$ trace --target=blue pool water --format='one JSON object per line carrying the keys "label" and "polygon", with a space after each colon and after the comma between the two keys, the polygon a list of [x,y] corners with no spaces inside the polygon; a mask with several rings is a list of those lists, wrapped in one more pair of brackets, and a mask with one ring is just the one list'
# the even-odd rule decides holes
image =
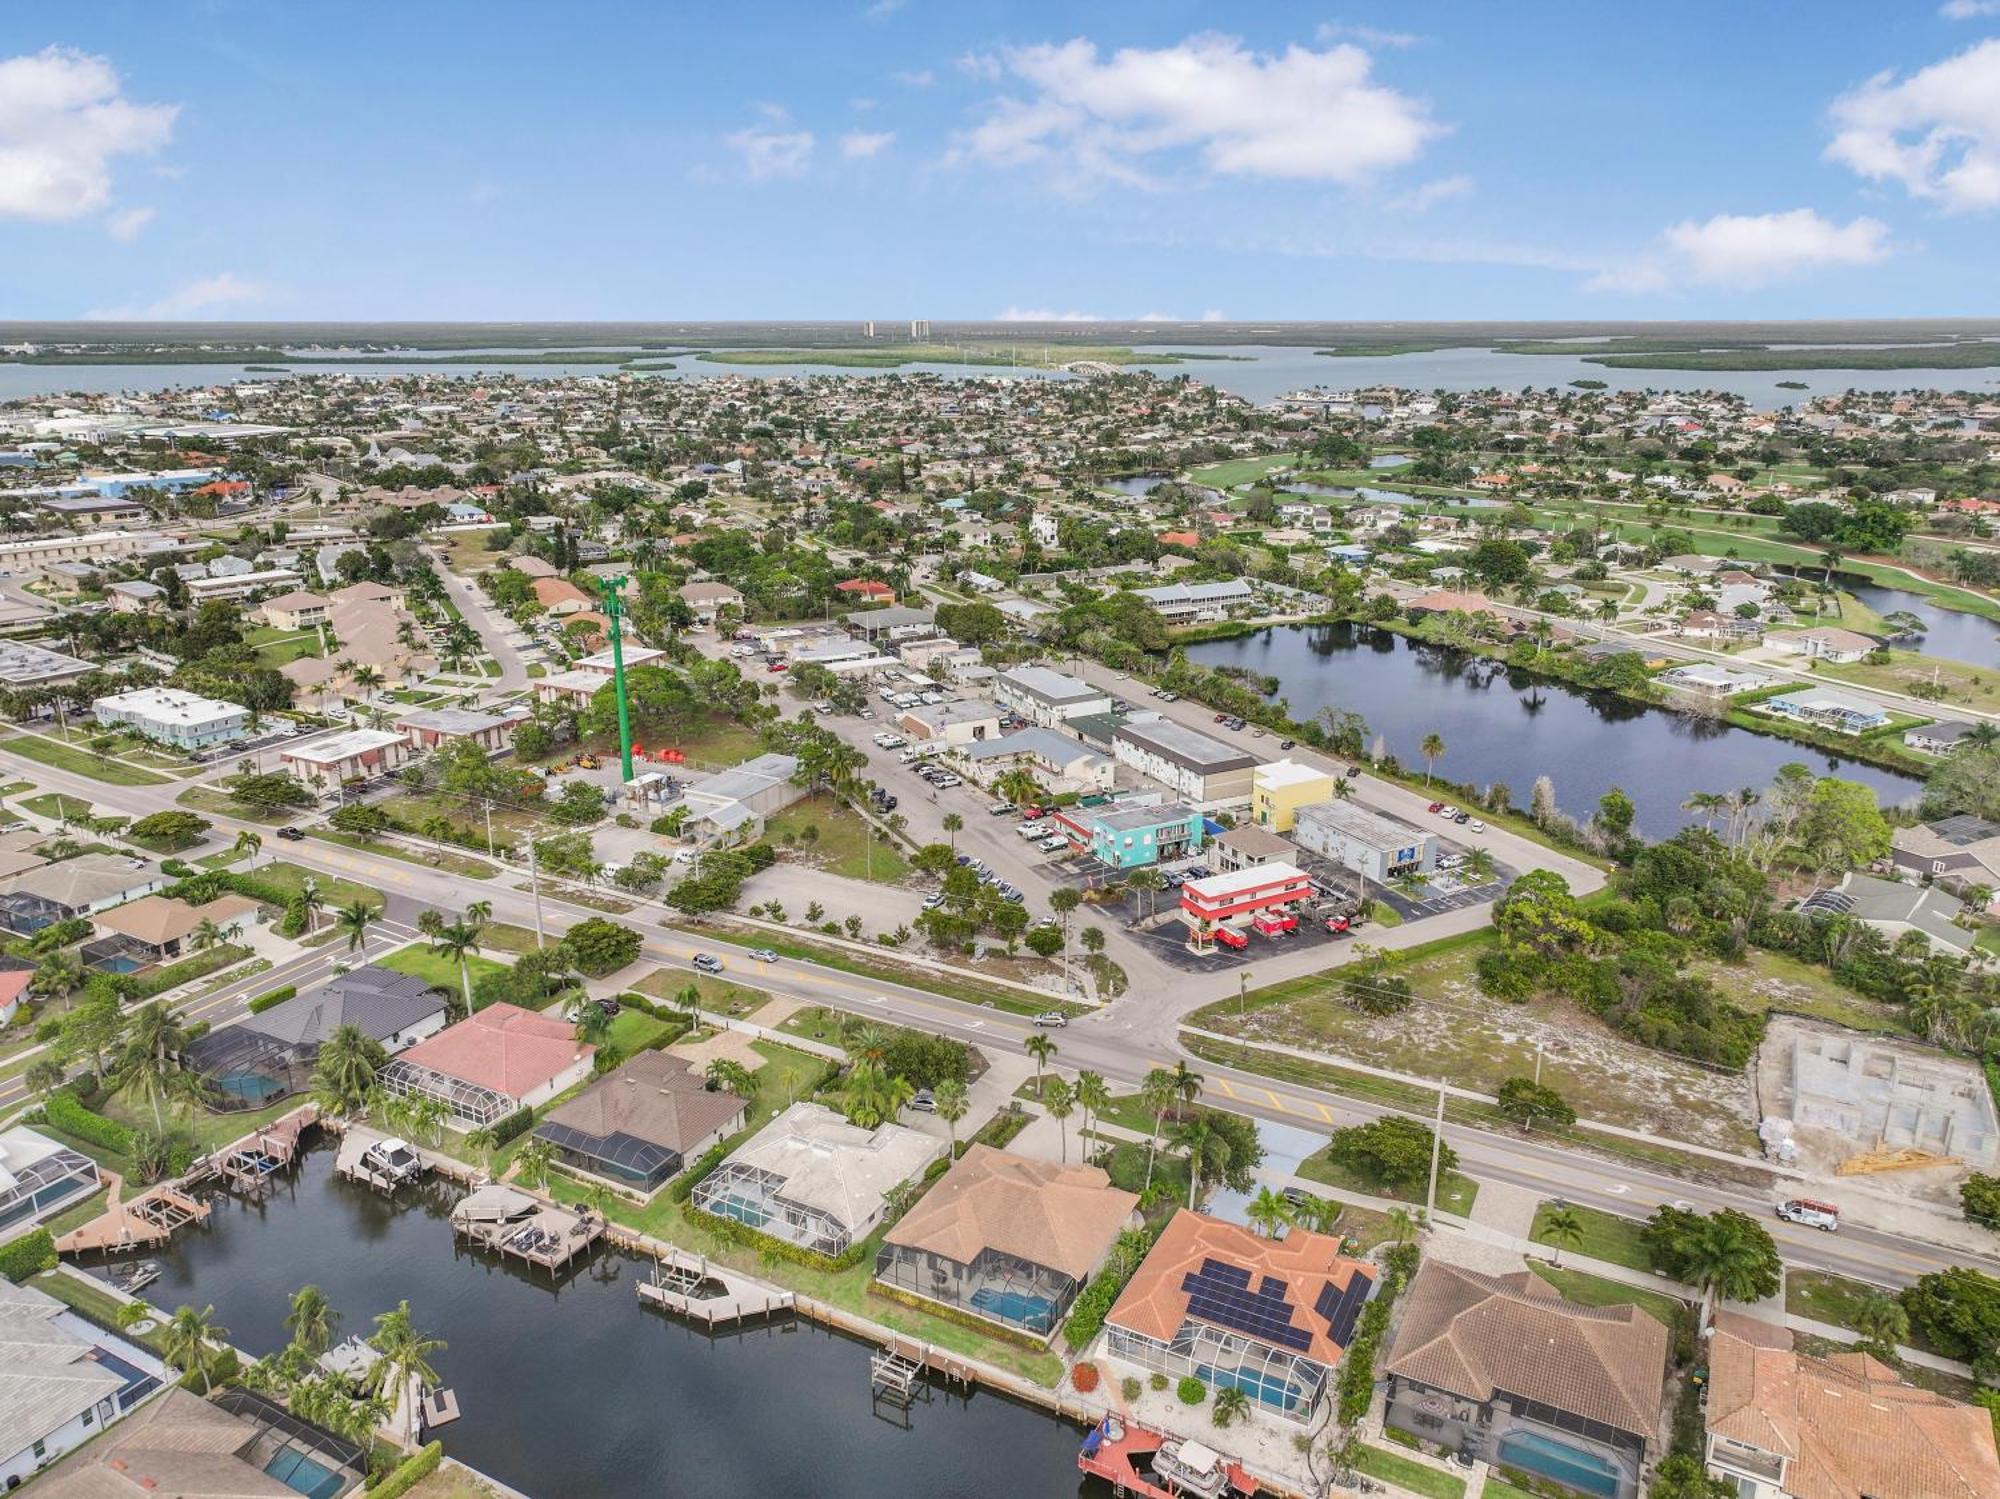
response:
{"label": "blue pool water", "polygon": [[283,1084],[256,1071],[246,1069],[226,1071],[213,1079],[214,1086],[221,1092],[258,1105],[284,1092]]}
{"label": "blue pool water", "polygon": [[1198,1378],[1218,1388],[1237,1388],[1253,1401],[1278,1410],[1294,1409],[1302,1396],[1298,1386],[1273,1374],[1245,1369],[1218,1371],[1209,1366],[1198,1366],[1195,1372]]}
{"label": "blue pool water", "polygon": [[1039,1332],[1045,1332],[1053,1328],[1056,1305],[1052,1299],[1015,1291],[996,1291],[989,1287],[973,1292],[971,1306],[991,1317]]}
{"label": "blue pool water", "polygon": [[338,1472],[295,1450],[287,1448],[278,1453],[264,1469],[265,1473],[308,1499],[331,1499],[343,1488],[343,1479]]}
{"label": "blue pool water", "polygon": [[96,970],[104,973],[125,974],[136,972],[145,965],[139,960],[126,956],[115,956],[101,959],[90,965]]}
{"label": "blue pool water", "polygon": [[1516,1429],[1504,1435],[1497,1450],[1500,1462],[1550,1479],[1587,1494],[1616,1499],[1625,1477],[1618,1465],[1597,1454],[1534,1431]]}

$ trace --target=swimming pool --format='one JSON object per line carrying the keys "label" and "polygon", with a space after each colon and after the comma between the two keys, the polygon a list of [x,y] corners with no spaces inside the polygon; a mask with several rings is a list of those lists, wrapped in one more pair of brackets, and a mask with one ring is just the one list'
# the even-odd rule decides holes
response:
{"label": "swimming pool", "polygon": [[1198,1378],[1218,1388],[1234,1388],[1240,1390],[1253,1401],[1278,1410],[1290,1411],[1296,1408],[1301,1398],[1300,1386],[1271,1372],[1252,1369],[1217,1370],[1202,1364],[1195,1371]]}
{"label": "swimming pool", "polygon": [[252,1104],[261,1104],[285,1092],[285,1084],[264,1074],[248,1069],[232,1069],[216,1076],[212,1081],[217,1090],[224,1094],[244,1100]]}
{"label": "swimming pool", "polygon": [[1057,1304],[1051,1299],[1022,1292],[983,1287],[973,1293],[970,1299],[972,1307],[991,1317],[1037,1332],[1052,1330]]}
{"label": "swimming pool", "polygon": [[347,1482],[341,1473],[288,1446],[278,1452],[265,1467],[264,1472],[308,1499],[331,1499],[340,1493]]}
{"label": "swimming pool", "polygon": [[1498,1446],[1499,1462],[1552,1480],[1583,1493],[1605,1499],[1616,1499],[1626,1478],[1618,1464],[1598,1454],[1533,1430],[1513,1429],[1502,1438]]}
{"label": "swimming pool", "polygon": [[120,955],[99,959],[89,966],[100,972],[115,974],[128,974],[133,973],[146,966],[145,962],[128,956]]}

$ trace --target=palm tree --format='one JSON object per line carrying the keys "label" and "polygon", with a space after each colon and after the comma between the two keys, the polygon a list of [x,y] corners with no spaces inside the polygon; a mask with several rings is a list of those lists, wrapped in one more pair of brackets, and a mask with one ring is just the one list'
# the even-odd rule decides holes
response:
{"label": "palm tree", "polygon": [[845,1040],[845,1048],[853,1056],[862,1061],[880,1064],[893,1041],[888,1029],[872,1022],[861,1021],[851,1025]]}
{"label": "palm tree", "polygon": [[174,1312],[162,1332],[163,1351],[170,1362],[189,1375],[200,1370],[205,1395],[211,1391],[211,1342],[228,1337],[227,1330],[213,1323],[214,1308],[211,1304],[199,1312],[184,1304]]}
{"label": "palm tree", "polygon": [[1559,1203],[1551,1208],[1542,1219],[1541,1236],[1556,1248],[1554,1263],[1559,1268],[1561,1247],[1578,1248],[1585,1237],[1584,1225],[1573,1207],[1565,1203]]}
{"label": "palm tree", "polygon": [[1210,1149],[1218,1144],[1212,1127],[1204,1118],[1196,1117],[1177,1129],[1174,1136],[1175,1142],[1182,1147],[1187,1157],[1190,1175],[1188,1208],[1192,1211],[1196,1204],[1196,1196]]}
{"label": "palm tree", "polygon": [[298,898],[308,917],[308,932],[316,931],[319,911],[325,906],[325,897],[318,885],[317,878],[310,874],[304,877]]}
{"label": "palm tree", "polygon": [[237,833],[233,847],[234,853],[240,856],[247,855],[249,860],[249,867],[254,867],[255,857],[262,847],[263,839],[261,835],[245,828]]}
{"label": "palm tree", "polygon": [[365,944],[369,928],[375,916],[374,909],[364,902],[357,900],[341,908],[336,915],[336,927],[347,934],[347,950],[365,957]]}
{"label": "palm tree", "polygon": [[727,1058],[718,1057],[708,1063],[703,1076],[711,1086],[747,1100],[755,1095],[757,1085],[754,1074],[740,1062]]}
{"label": "palm tree", "polygon": [[357,1025],[345,1024],[336,1027],[321,1046],[317,1059],[312,1088],[316,1100],[335,1114],[348,1115],[362,1108],[375,1085],[377,1074],[386,1061],[386,1055],[379,1043]]}
{"label": "palm tree", "polygon": [[46,1055],[37,1058],[24,1072],[24,1083],[37,1098],[46,1102],[47,1097],[65,1084],[67,1074],[62,1063]]}
{"label": "palm tree", "polygon": [[1034,1059],[1036,1066],[1035,1080],[1037,1097],[1041,1096],[1043,1085],[1042,1080],[1043,1070],[1049,1060],[1059,1049],[1053,1039],[1043,1032],[1037,1032],[1029,1037],[1024,1044],[1025,1051]]}
{"label": "palm tree", "polygon": [[1227,1428],[1239,1419],[1248,1420],[1252,1409],[1249,1398],[1241,1388],[1234,1386],[1225,1386],[1217,1390],[1212,1407],[1212,1418],[1217,1428]]}
{"label": "palm tree", "polygon": [[131,1092],[150,1103],[157,1132],[164,1132],[163,1102],[187,1103],[199,1092],[199,1080],[182,1068],[177,1058],[187,1039],[175,1013],[161,1001],[154,1001],[136,1012],[125,1048],[114,1068],[114,1084],[120,1092]]}
{"label": "palm tree", "polygon": [[464,923],[477,929],[481,928],[492,919],[493,905],[491,901],[484,898],[468,903],[463,918]]}
{"label": "palm tree", "polygon": [[955,812],[947,812],[941,820],[941,827],[948,835],[952,852],[956,853],[956,836],[965,826],[963,817]]}
{"label": "palm tree", "polygon": [[1259,1187],[1257,1194],[1246,1210],[1251,1221],[1267,1238],[1278,1239],[1280,1229],[1292,1221],[1293,1213],[1291,1206],[1283,1196],[1266,1185]]}
{"label": "palm tree", "polygon": [[1071,1085],[1058,1075],[1052,1075],[1041,1092],[1041,1101],[1048,1114],[1058,1122],[1062,1164],[1066,1165],[1067,1155],[1066,1120],[1076,1109],[1076,1094]]}
{"label": "palm tree", "polygon": [[1694,790],[1681,804],[1682,811],[1701,812],[1704,818],[1704,829],[1712,831],[1713,821],[1718,812],[1729,804],[1729,799],[1725,794]]}
{"label": "palm tree", "polygon": [[1767,1250],[1750,1231],[1760,1226],[1732,1213],[1716,1213],[1704,1219],[1700,1231],[1694,1235],[1688,1249],[1688,1279],[1702,1291],[1700,1327],[1707,1327],[1718,1299],[1744,1300],[1754,1294],[1761,1271],[1766,1267]]}
{"label": "palm tree", "polygon": [[1074,1086],[1077,1102],[1084,1115],[1082,1128],[1087,1132],[1094,1116],[1101,1117],[1102,1111],[1110,1105],[1111,1099],[1108,1085],[1102,1074],[1087,1070],[1079,1073]]}
{"label": "palm tree", "polygon": [[294,1345],[316,1357],[331,1346],[341,1316],[317,1285],[309,1284],[302,1287],[293,1295],[284,1324]]}
{"label": "palm tree", "polygon": [[1894,1355],[1896,1348],[1910,1336],[1910,1323],[1907,1311],[1894,1297],[1880,1294],[1871,1294],[1862,1299],[1852,1312],[1852,1327],[1863,1337],[1864,1345],[1883,1358]]}
{"label": "palm tree", "polygon": [[394,1403],[399,1393],[406,1408],[412,1442],[417,1432],[418,1400],[408,1396],[413,1381],[420,1389],[437,1384],[439,1378],[429,1359],[448,1346],[444,1341],[419,1334],[414,1328],[406,1299],[393,1311],[375,1318],[377,1330],[367,1341],[380,1357],[373,1371],[373,1393]]}
{"label": "palm tree", "polygon": [[58,999],[67,1012],[69,995],[83,984],[85,975],[81,958],[77,953],[69,951],[55,951],[40,959],[30,984],[36,992]]}
{"label": "palm tree", "polygon": [[540,1189],[547,1186],[556,1154],[554,1145],[546,1139],[537,1136],[531,1138],[514,1156],[515,1176],[525,1185],[533,1189]]}
{"label": "palm tree", "polygon": [[1157,893],[1165,887],[1164,877],[1156,867],[1148,865],[1134,870],[1126,877],[1127,889],[1147,896],[1147,918],[1155,914]]}
{"label": "palm tree", "polygon": [[1432,731],[1424,736],[1420,744],[1420,752],[1426,763],[1426,786],[1431,783],[1435,763],[1446,751],[1445,741],[1439,733]]}
{"label": "palm tree", "polygon": [[969,1093],[965,1083],[955,1078],[945,1078],[934,1088],[934,1108],[937,1116],[946,1122],[953,1156],[957,1156],[955,1127],[964,1118],[969,1108]]}
{"label": "palm tree", "polygon": [[1143,1106],[1153,1115],[1153,1124],[1149,1136],[1148,1165],[1143,1190],[1149,1188],[1164,1122],[1164,1114],[1178,1099],[1177,1084],[1173,1073],[1163,1068],[1150,1069],[1142,1081],[1139,1095]]}
{"label": "palm tree", "polygon": [[206,952],[219,945],[225,940],[222,928],[210,918],[203,918],[189,935],[189,944],[193,951],[199,953]]}
{"label": "palm tree", "polygon": [[863,1128],[871,1129],[893,1120],[915,1091],[905,1077],[890,1074],[876,1061],[860,1061],[853,1065],[841,1090],[843,1110],[849,1121]]}
{"label": "palm tree", "polygon": [[469,1014],[472,1001],[469,974],[469,957],[478,951],[479,928],[462,921],[445,926],[434,934],[430,950],[455,962],[460,969],[462,994]]}

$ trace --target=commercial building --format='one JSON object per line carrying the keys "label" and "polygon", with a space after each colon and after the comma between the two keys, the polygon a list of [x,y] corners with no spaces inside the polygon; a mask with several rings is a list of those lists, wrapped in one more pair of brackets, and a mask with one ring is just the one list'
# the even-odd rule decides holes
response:
{"label": "commercial building", "polygon": [[18,1125],[0,1131],[0,1235],[9,1235],[52,1215],[95,1191],[100,1181],[96,1164],[88,1157],[28,1127]]}
{"label": "commercial building", "polygon": [[2000,1494],[2000,1460],[1988,1411],[1911,1384],[1899,1372],[1860,1350],[1815,1357],[1793,1351],[1790,1332],[1724,1310],[1708,1346],[1709,1381],[1705,1392],[1706,1464],[1709,1475],[1731,1486],[1740,1499],[1844,1499],[1848,1496],[1894,1496],[1898,1499],[1955,1499]]}
{"label": "commercial building", "polygon": [[764,819],[806,796],[806,788],[795,780],[800,762],[793,756],[768,751],[731,769],[690,785],[684,793],[688,830],[710,836],[753,835],[762,828]]}
{"label": "commercial building", "polygon": [[1203,845],[1205,821],[1199,812],[1179,801],[1147,799],[1095,809],[1058,809],[1054,818],[1071,842],[1111,869],[1127,870],[1175,861],[1198,853]]}
{"label": "commercial building", "polygon": [[1188,881],[1181,887],[1181,911],[1195,945],[1203,948],[1212,940],[1214,928],[1225,922],[1283,908],[1311,899],[1314,890],[1309,876],[1292,864],[1275,862]]}
{"label": "commercial building", "polygon": [[410,749],[418,753],[470,741],[491,754],[511,747],[513,731],[531,715],[523,708],[492,710],[464,708],[418,709],[399,716],[392,726],[407,737]]}
{"label": "commercial building", "polygon": [[250,711],[241,705],[208,698],[174,688],[150,687],[95,699],[92,714],[104,726],[128,731],[191,753],[241,739],[248,730]]}
{"label": "commercial building", "polygon": [[1379,883],[1403,874],[1426,874],[1435,868],[1437,841],[1433,834],[1387,815],[1362,808],[1350,802],[1335,800],[1303,808],[1297,814],[1292,837],[1299,847]]}
{"label": "commercial building", "polygon": [[1103,1264],[1139,1205],[1137,1195],[1111,1187],[1107,1174],[1099,1167],[1030,1160],[976,1142],[888,1233],[876,1261],[875,1277],[889,1287],[1041,1337],[1049,1337],[1063,1320],[1080,1289]]}
{"label": "commercial building", "polygon": [[186,585],[190,599],[196,603],[240,599],[262,590],[294,590],[303,581],[296,571],[286,568],[272,569],[189,579]]}
{"label": "commercial building", "polygon": [[919,1176],[949,1149],[948,1141],[891,1122],[866,1130],[820,1104],[799,1101],[788,1108],[732,1154],[693,1190],[695,1207],[828,1257],[837,1256],[866,1237],[883,1217],[890,1193]]}
{"label": "commercial building", "polygon": [[1198,809],[1206,811],[1249,803],[1257,758],[1171,719],[1125,723],[1112,734],[1112,757],[1173,791]]}
{"label": "commercial building", "polygon": [[896,721],[898,730],[913,741],[941,743],[955,745],[997,739],[1000,731],[999,713],[992,705],[978,699],[962,699],[911,708],[900,713]]}
{"label": "commercial building", "polygon": [[1669,1349],[1667,1327],[1634,1305],[1586,1306],[1565,1301],[1553,1285],[1529,1271],[1493,1276],[1428,1258],[1411,1285],[1384,1371],[1390,1377],[1385,1423],[1421,1440],[1613,1499],[1632,1499],[1660,1423]]}
{"label": "commercial building", "polygon": [[642,1050],[571,1100],[549,1111],[534,1135],[554,1146],[560,1159],[576,1170],[650,1196],[683,1170],[685,1165],[743,1126],[749,1102],[724,1089],[712,1088],[681,1059],[657,1050]]}
{"label": "commercial building", "polygon": [[1074,739],[1050,729],[1037,727],[970,744],[954,751],[965,760],[970,777],[988,787],[1009,770],[1028,769],[1051,793],[1074,792],[1090,794],[1108,791],[1114,783],[1114,762]]}
{"label": "commercial building", "polygon": [[338,795],[343,788],[389,775],[412,758],[411,743],[404,733],[375,729],[353,729],[283,750],[279,757],[280,765],[306,784],[328,795]]}
{"label": "commercial building", "polygon": [[858,640],[878,644],[925,637],[935,633],[935,613],[932,609],[901,606],[853,611],[842,616],[845,626]]}
{"label": "commercial building", "polygon": [[1251,798],[1251,819],[1259,826],[1279,835],[1291,831],[1297,812],[1304,807],[1328,801],[1334,797],[1336,778],[1331,771],[1316,769],[1288,759],[1257,766],[1253,774]]}
{"label": "commercial building", "polygon": [[1208,861],[1220,872],[1228,873],[1278,862],[1292,862],[1298,851],[1290,841],[1255,824],[1246,824],[1229,829],[1207,841]]}
{"label": "commercial building", "polygon": [[1194,1376],[1214,1388],[1238,1388],[1250,1399],[1253,1411],[1303,1424],[1315,1420],[1374,1283],[1371,1267],[1340,1254],[1340,1239],[1294,1226],[1282,1240],[1265,1239],[1242,1227],[1183,1210],[1177,1211],[1114,1305],[1106,1321],[1105,1349],[1111,1357],[1172,1377]]}
{"label": "commercial building", "polygon": [[1003,671],[994,680],[994,690],[998,701],[1032,724],[1052,729],[1077,716],[1111,711],[1110,695],[1075,677],[1042,667],[1026,666]]}
{"label": "commercial building", "polygon": [[379,1073],[378,1082],[387,1091],[405,1096],[436,1098],[444,1103],[458,1126],[474,1130],[525,1108],[541,1105],[591,1075],[595,1046],[576,1041],[572,1025],[556,1015],[533,1011],[502,1002],[489,1006],[406,1050]]}
{"label": "commercial building", "polygon": [[[164,1365],[147,1350],[97,1329],[56,1298],[30,1286],[0,1281],[0,1483],[10,1490],[96,1437],[123,1415],[160,1390],[169,1377]],[[38,1484],[37,1494],[59,1490]]]}
{"label": "commercial building", "polygon": [[25,642],[0,639],[0,687],[13,688],[44,687],[58,685],[74,680],[95,668],[88,661]]}

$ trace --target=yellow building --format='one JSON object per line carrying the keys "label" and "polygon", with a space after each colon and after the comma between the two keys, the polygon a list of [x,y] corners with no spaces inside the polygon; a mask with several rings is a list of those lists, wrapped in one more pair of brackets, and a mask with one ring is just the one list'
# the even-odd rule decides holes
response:
{"label": "yellow building", "polygon": [[1299,808],[1331,800],[1334,794],[1335,778],[1330,772],[1318,770],[1289,760],[1282,760],[1257,767],[1253,776],[1251,804],[1252,819],[1258,825],[1277,834],[1292,831]]}

